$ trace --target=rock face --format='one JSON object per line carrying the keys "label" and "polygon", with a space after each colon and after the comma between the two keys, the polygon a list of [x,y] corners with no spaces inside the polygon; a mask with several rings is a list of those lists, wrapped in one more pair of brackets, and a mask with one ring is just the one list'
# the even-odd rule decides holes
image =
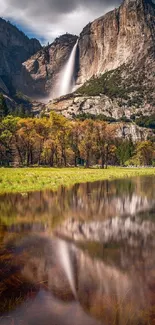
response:
{"label": "rock face", "polygon": [[0,54],[1,52],[0,61],[0,91],[3,91],[5,93],[13,92],[14,88],[16,88],[19,74],[20,74],[22,63],[39,50],[42,48],[38,40],[34,39],[30,39],[26,36],[14,26],[8,22],[0,18]]}
{"label": "rock face", "polygon": [[[46,107],[47,111],[53,109],[71,118],[80,114],[102,114],[109,118],[119,119],[123,117],[129,118],[134,114],[136,118],[140,115],[155,115],[155,93],[154,89],[155,79],[155,4],[149,0],[124,0],[121,6],[96,20],[85,27],[80,35],[77,52],[75,72],[77,90],[74,95],[49,103]],[[35,40],[30,40],[10,24],[0,19],[0,49],[2,54],[0,61],[0,88],[4,93],[8,95],[10,90],[14,88],[20,90],[25,94],[41,101],[44,96],[48,99],[56,97],[59,84],[60,73],[65,65],[77,40],[77,36],[68,34],[63,35],[55,40],[52,44],[41,49],[39,42]]]}
{"label": "rock face", "polygon": [[122,102],[121,98],[110,98],[109,96],[101,94],[97,96],[92,96],[86,95],[82,96],[77,93],[77,94],[66,96],[59,99],[52,100],[46,105],[47,109],[51,110],[55,110],[59,113],[61,113],[68,118],[74,118],[75,114],[77,116],[83,114],[88,114],[97,115],[101,114],[106,116],[108,118],[112,118],[117,120],[122,118],[124,116],[129,119],[133,114],[138,117],[140,114],[145,116],[146,115],[155,113],[153,108],[150,104],[144,103],[147,105],[141,105],[137,107],[137,103],[131,103],[131,106],[128,106],[126,101]]}
{"label": "rock face", "polygon": [[133,142],[141,141],[146,140],[147,140],[154,135],[153,131],[147,128],[142,128],[133,123],[118,123],[118,129],[117,134],[118,138],[125,139],[129,139],[131,138]]}
{"label": "rock face", "polygon": [[[124,116],[129,119],[131,115],[153,115],[155,112],[155,94],[154,90],[155,76],[155,5],[149,0],[124,0],[121,6],[87,25],[80,34],[76,62],[76,84],[77,88],[90,82],[94,77],[99,78],[105,74],[105,80],[101,88],[100,78],[95,85],[91,82],[89,89],[85,88],[76,90],[75,96],[63,100],[62,98],[56,104],[50,103],[47,108],[56,109],[66,116],[71,117],[81,113],[102,114],[118,119]],[[60,72],[68,59],[72,49],[77,39],[76,36],[66,34],[55,40],[53,44],[43,49],[36,54],[23,64],[22,73],[20,79],[21,90],[28,95],[39,97],[47,96],[49,98],[56,94],[56,90],[59,80]],[[98,92],[93,92],[97,83],[100,85]],[[107,78],[110,78],[109,87],[107,92]]]}
{"label": "rock face", "polygon": [[102,74],[106,71],[112,70],[117,68],[123,64],[131,63],[135,65],[146,56],[155,56],[154,48],[155,32],[155,5],[149,0],[124,0],[120,7],[108,13],[85,27],[80,36],[79,44],[80,62],[79,76],[77,82],[78,84],[82,84],[94,75]]}
{"label": "rock face", "polygon": [[[133,114],[138,117],[139,114],[144,115],[148,115],[148,112],[153,113],[153,110],[149,109],[148,106],[141,108],[132,106],[134,107],[119,106],[117,99],[112,99],[107,96],[103,95],[97,96],[81,96],[77,95],[71,96],[69,95],[62,98],[51,101],[43,108],[48,115],[52,109],[53,110],[60,114],[64,115],[67,118],[72,119],[79,116],[87,117],[95,115],[100,115],[109,121],[116,124],[118,127],[118,137],[121,138],[128,139],[131,137],[133,141],[139,141],[146,140],[153,136],[153,130],[146,128],[142,128],[137,125],[132,121],[130,119]],[[127,120],[123,122],[123,118]]]}
{"label": "rock face", "polygon": [[50,45],[44,48],[33,56],[27,61],[23,65],[21,77],[21,86],[20,86],[24,93],[31,96],[40,96],[42,97],[46,95],[50,96],[50,93],[52,97],[52,92],[57,92],[57,82],[59,78],[59,74],[61,70],[67,61],[70,55],[71,51],[77,40],[77,36],[66,34],[58,38]]}
{"label": "rock face", "polygon": [[[131,64],[134,68],[140,64],[149,67],[149,71],[145,70],[151,77],[153,73],[152,69],[154,65],[155,51],[155,47],[154,43],[155,37],[155,5],[149,0],[124,0],[121,6],[96,20],[85,27],[79,37],[79,59],[77,63],[78,74],[76,84],[81,85],[93,76],[98,76],[106,71],[109,71],[117,68],[125,64]],[[42,94],[49,94],[54,86],[56,76],[59,72],[70,54],[72,48],[76,41],[77,36],[65,35],[55,40],[53,44],[23,64],[29,76],[35,84],[34,89],[36,92],[42,90]],[[27,88],[29,91],[29,81],[27,77]]]}

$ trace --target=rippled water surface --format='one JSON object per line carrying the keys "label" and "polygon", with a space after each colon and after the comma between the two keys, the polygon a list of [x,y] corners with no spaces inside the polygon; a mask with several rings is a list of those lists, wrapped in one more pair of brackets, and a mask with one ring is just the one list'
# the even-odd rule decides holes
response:
{"label": "rippled water surface", "polygon": [[108,182],[108,181],[76,185],[69,189],[63,187],[57,192],[48,191],[31,193],[15,194],[8,194],[0,196],[0,325],[96,325],[100,324],[107,325],[155,325],[155,177],[141,177],[137,178]]}

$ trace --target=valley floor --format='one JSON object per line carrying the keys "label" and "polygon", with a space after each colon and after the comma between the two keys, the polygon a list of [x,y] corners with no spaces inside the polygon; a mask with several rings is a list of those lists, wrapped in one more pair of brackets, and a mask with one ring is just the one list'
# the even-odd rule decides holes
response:
{"label": "valley floor", "polygon": [[155,168],[129,168],[111,167],[107,169],[95,169],[73,168],[20,168],[16,169],[8,168],[0,168],[0,194],[7,193],[21,193],[33,191],[38,191],[48,189],[55,190],[62,185],[67,187],[73,185],[77,183],[92,182],[102,180],[107,180],[123,178],[138,176],[146,175],[147,176],[155,175]]}

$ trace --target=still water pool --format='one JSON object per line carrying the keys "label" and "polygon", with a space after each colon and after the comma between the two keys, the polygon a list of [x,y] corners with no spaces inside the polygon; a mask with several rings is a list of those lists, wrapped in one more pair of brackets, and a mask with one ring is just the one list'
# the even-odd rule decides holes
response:
{"label": "still water pool", "polygon": [[100,324],[107,325],[155,325],[155,177],[139,177],[130,179],[82,184],[78,184],[69,189],[62,187],[56,192],[49,191],[18,194],[7,194],[0,196],[0,325],[96,325]]}

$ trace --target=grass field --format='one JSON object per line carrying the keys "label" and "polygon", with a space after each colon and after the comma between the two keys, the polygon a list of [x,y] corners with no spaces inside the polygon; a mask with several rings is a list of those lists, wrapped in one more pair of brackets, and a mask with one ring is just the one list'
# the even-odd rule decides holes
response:
{"label": "grass field", "polygon": [[86,182],[90,182],[107,179],[107,180],[130,177],[145,175],[155,175],[155,168],[130,168],[132,169],[115,167],[113,168],[108,168],[107,170],[97,169],[70,168],[20,168],[18,169],[0,168],[0,194],[4,193],[17,192],[24,192],[42,190],[46,189],[50,189],[55,190],[62,185],[66,186],[70,186],[76,183]]}

